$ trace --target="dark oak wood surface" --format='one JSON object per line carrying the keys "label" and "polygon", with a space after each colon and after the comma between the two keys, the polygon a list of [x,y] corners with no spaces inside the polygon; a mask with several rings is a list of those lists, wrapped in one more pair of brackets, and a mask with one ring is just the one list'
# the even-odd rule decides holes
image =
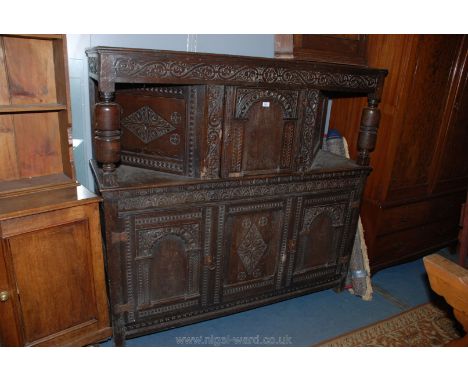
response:
{"label": "dark oak wood surface", "polygon": [[[352,248],[364,182],[369,172],[369,156],[374,147],[379,118],[378,104],[386,71],[340,65],[234,56],[99,47],[88,50],[95,158],[91,164],[104,205],[109,290],[115,343],[121,345],[129,338],[255,307],[321,289],[342,288]],[[360,157],[357,163],[321,150],[329,91],[356,92],[369,96],[369,105],[363,112],[359,147]]]}

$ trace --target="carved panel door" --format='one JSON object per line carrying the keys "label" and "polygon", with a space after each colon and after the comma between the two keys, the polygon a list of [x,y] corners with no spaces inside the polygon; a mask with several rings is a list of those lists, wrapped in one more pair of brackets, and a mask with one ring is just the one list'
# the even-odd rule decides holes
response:
{"label": "carved panel door", "polygon": [[202,295],[206,295],[207,291],[203,289],[201,284],[204,220],[208,218],[201,208],[188,210],[166,211],[157,213],[141,214],[127,218],[127,232],[134,237],[129,241],[127,251],[127,296],[129,307],[128,320],[131,322],[153,316],[161,316],[170,313],[193,309],[202,304]]}
{"label": "carved panel door", "polygon": [[345,228],[349,223],[350,216],[349,209],[349,194],[341,194],[340,195],[319,197],[298,197],[296,207],[295,226],[292,234],[293,238],[292,253],[289,259],[288,274],[286,281],[287,285],[291,283],[296,284],[320,282],[337,278],[337,263],[339,258],[344,252],[345,242],[344,238]]}
{"label": "carved panel door", "polygon": [[257,88],[227,87],[226,96],[224,150],[223,155],[222,173],[224,177],[289,172],[294,171],[299,167],[303,168],[311,165],[312,160],[320,145],[324,99],[317,90],[302,90]]}
{"label": "carved panel door", "polygon": [[121,107],[122,112],[121,119],[122,135],[121,139],[122,151],[122,163],[189,176],[196,176],[198,172],[198,159],[196,154],[198,126],[200,123],[201,113],[197,111],[197,105],[203,97],[203,87],[199,86],[154,86],[116,90],[116,101]]}
{"label": "carved panel door", "polygon": [[[292,198],[288,199],[221,206],[219,214],[219,220],[216,279],[215,286],[215,303],[220,302],[220,292],[222,292],[222,302],[238,300],[249,295],[257,295],[281,288],[283,283],[283,270],[286,259],[286,249]],[[224,258],[221,257],[224,252]],[[221,277],[223,281],[221,286]]]}

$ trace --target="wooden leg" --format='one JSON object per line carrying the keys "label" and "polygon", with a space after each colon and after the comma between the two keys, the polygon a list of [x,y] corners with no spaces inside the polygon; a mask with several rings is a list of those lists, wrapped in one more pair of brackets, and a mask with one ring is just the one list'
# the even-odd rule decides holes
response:
{"label": "wooden leg", "polygon": [[114,317],[113,324],[113,340],[116,347],[121,347],[125,346],[125,327],[123,318],[120,314],[118,317]]}

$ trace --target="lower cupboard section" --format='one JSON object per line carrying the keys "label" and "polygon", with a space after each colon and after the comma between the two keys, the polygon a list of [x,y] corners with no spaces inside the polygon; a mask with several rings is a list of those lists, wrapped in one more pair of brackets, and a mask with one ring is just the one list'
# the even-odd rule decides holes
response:
{"label": "lower cupboard section", "polygon": [[[340,288],[346,274],[358,216],[359,195],[354,189],[346,188],[338,191],[293,195],[186,206],[176,208],[121,212],[113,225],[114,229],[121,227],[122,233],[112,233],[108,239],[112,244],[108,250],[111,303],[116,344],[121,345],[126,338],[182,325],[259,306],[314,291],[334,287]],[[108,203],[104,208],[113,209]]]}

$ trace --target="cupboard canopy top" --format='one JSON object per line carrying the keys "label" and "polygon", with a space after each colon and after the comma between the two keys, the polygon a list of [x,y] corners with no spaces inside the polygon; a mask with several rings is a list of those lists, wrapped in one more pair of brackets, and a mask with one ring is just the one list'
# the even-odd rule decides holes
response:
{"label": "cupboard canopy top", "polygon": [[204,84],[219,84],[253,86],[259,85],[264,86],[301,87],[314,88],[327,91],[342,91],[374,94],[372,98],[379,98],[384,79],[387,74],[387,70],[361,67],[349,65],[316,62],[215,54],[197,53],[142,49],[103,47],[95,47],[86,51],[88,56],[89,76],[99,82],[99,90],[103,92],[111,92],[115,90],[115,83]]}

